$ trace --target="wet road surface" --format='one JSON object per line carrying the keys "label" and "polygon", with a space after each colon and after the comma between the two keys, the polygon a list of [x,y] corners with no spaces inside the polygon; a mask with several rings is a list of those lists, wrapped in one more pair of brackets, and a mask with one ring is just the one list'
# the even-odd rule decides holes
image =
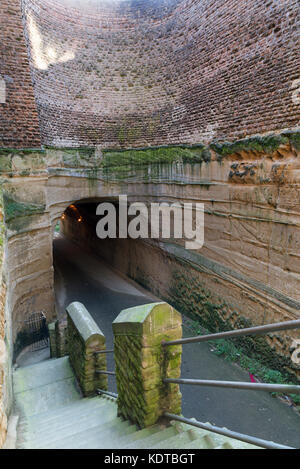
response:
{"label": "wet road surface", "polygon": [[[91,253],[80,248],[70,241],[62,237],[57,237],[54,241],[54,251],[55,283],[58,312],[62,314],[66,306],[75,300],[84,304],[106,336],[107,348],[113,348],[112,322],[122,310],[134,306],[158,301],[154,296],[112,269],[99,258]],[[202,422],[206,422],[232,430],[291,446],[300,448],[300,418],[292,408],[265,392],[259,391],[245,391],[225,389],[217,389],[186,385],[181,387],[183,397],[182,404],[182,412],[185,417],[193,417]],[[212,353],[211,348],[208,343],[183,345],[182,377],[188,378],[209,379],[250,382],[249,374],[236,365]],[[108,370],[114,370],[113,356],[108,354]],[[115,378],[109,377],[110,390],[116,392]],[[191,331],[184,327],[184,337],[194,335]]]}

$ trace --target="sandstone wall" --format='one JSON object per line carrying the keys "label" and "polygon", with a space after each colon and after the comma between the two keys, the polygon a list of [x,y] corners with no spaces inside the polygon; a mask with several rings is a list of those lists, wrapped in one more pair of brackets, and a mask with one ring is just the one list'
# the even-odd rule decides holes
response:
{"label": "sandstone wall", "polygon": [[160,3],[155,0],[119,1],[112,2],[45,0],[22,0],[37,104],[40,118],[43,143],[56,146],[101,145],[107,147],[133,147],[186,142],[190,143],[209,142],[215,139],[231,139],[299,126],[300,50],[299,38],[300,14],[297,0],[249,0],[246,5],[239,0],[168,0]]}
{"label": "sandstone wall", "polygon": [[0,54],[0,81],[5,88],[5,100],[1,100],[0,105],[0,147],[7,147],[18,148],[27,147],[32,148],[40,146],[40,135],[37,111],[34,99],[33,89],[28,57],[23,28],[20,0],[1,0],[0,9],[0,25],[1,31]]}
{"label": "sandstone wall", "polygon": [[[89,246],[111,264],[175,306],[181,311],[199,318],[204,326],[212,330],[216,330],[264,324],[299,318],[300,307],[298,262],[299,218],[297,207],[299,198],[298,165],[299,150],[285,140],[277,150],[267,154],[258,152],[249,146],[230,148],[234,152],[222,158],[220,154],[212,152],[210,161],[192,164],[187,163],[149,164],[134,167],[130,164],[113,168],[97,174],[98,181],[106,177],[107,184],[103,186],[109,200],[115,201],[118,194],[129,194],[129,201],[205,202],[205,245],[199,252],[187,251],[177,239],[154,241],[115,240],[99,241],[96,237],[96,218],[81,205],[76,204],[84,223],[79,223],[76,218],[66,218],[63,223],[64,233],[85,247]],[[298,337],[300,332],[287,332],[274,335],[256,343],[250,340],[247,346],[250,352],[255,348],[272,367],[282,367],[292,373],[299,374],[298,367],[290,362],[292,337]],[[61,184],[59,180],[64,178],[64,187],[70,187],[72,178],[64,173],[52,178],[57,190]],[[96,180],[89,196],[82,198],[104,200],[103,192],[98,193]],[[73,202],[80,199],[73,195]]]}
{"label": "sandstone wall", "polygon": [[6,437],[7,423],[7,418],[5,405],[4,398],[5,388],[6,384],[4,380],[5,376],[6,352],[6,348],[4,340],[5,338],[5,322],[4,318],[5,296],[5,290],[4,285],[2,282],[2,278],[0,277],[1,281],[0,294],[0,448],[2,447]]}
{"label": "sandstone wall", "polygon": [[11,405],[11,377],[9,353],[10,352],[7,346],[9,334],[6,313],[6,284],[4,276],[4,251],[5,233],[3,219],[2,192],[0,185],[0,448],[2,447],[6,438],[7,424],[7,417],[9,413]]}
{"label": "sandstone wall", "polygon": [[[175,240],[145,243],[123,240],[98,244],[99,250],[116,267],[177,307],[179,311],[197,315],[206,326],[212,329],[239,327],[249,324],[262,324],[298,318],[300,309],[299,282],[299,215],[298,210],[299,188],[299,158],[298,133],[269,138],[253,139],[221,146],[189,148],[178,147],[143,151],[101,153],[93,150],[49,150],[42,152],[5,155],[8,164],[5,174],[14,175],[5,180],[6,221],[8,236],[8,258],[9,298],[15,338],[26,313],[35,310],[46,310],[49,321],[55,317],[53,288],[52,243],[51,231],[67,207],[79,201],[117,200],[119,194],[128,194],[128,201],[163,202],[205,202],[205,245],[199,252],[187,251],[183,243]],[[298,337],[297,332],[289,332],[268,338],[267,352],[260,346],[261,353],[276,351],[276,362],[294,373],[299,372],[289,361],[292,337]],[[85,214],[83,223],[76,222],[69,234],[84,239],[85,247],[89,242],[94,247],[95,227],[87,226]],[[20,168],[18,172],[10,172],[13,165]],[[183,305],[182,298],[188,298]]]}
{"label": "sandstone wall", "polygon": [[12,325],[13,335],[12,339],[16,350],[20,351],[19,334],[23,328],[26,315],[35,312],[43,311],[46,315],[48,321],[53,320],[54,316],[53,267],[51,242],[52,238],[50,218],[47,209],[46,193],[47,173],[42,151],[24,150],[18,152],[14,150],[0,150],[0,160],[5,162],[0,169],[2,180],[5,225],[6,231],[6,253],[5,276],[8,287],[7,298],[9,309],[9,319]]}

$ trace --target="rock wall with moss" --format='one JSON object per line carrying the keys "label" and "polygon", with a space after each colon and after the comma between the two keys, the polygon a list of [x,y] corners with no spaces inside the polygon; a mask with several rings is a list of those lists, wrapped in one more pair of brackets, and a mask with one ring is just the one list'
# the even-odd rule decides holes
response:
{"label": "rock wall with moss", "polygon": [[8,287],[7,295],[9,308],[8,318],[12,332],[12,340],[15,346],[15,354],[22,348],[22,330],[26,316],[33,312],[44,311],[49,322],[53,319],[54,309],[53,274],[52,250],[51,243],[52,238],[50,221],[46,209],[46,193],[47,171],[45,160],[45,152],[41,150],[32,150],[0,149],[0,174],[2,181],[3,205],[3,213],[6,235],[6,251],[5,276]]}
{"label": "rock wall with moss", "polygon": [[[203,324],[209,323],[208,315],[220,317],[218,327],[237,326],[239,317],[256,325],[299,318],[300,305],[299,208],[299,132],[286,132],[258,136],[232,142],[220,141],[216,143],[120,150],[84,148],[62,149],[48,148],[39,152],[16,152],[9,150],[2,152],[5,164],[2,174],[4,181],[5,220],[8,241],[7,258],[8,275],[10,287],[9,298],[15,341],[24,316],[33,310],[45,310],[50,321],[55,318],[53,283],[52,237],[55,225],[69,206],[74,205],[82,216],[81,224],[75,218],[66,231],[68,235],[93,247],[113,265],[170,302],[176,270],[183,263],[208,294],[214,296],[213,307],[206,308],[205,296],[197,313]],[[128,194],[128,202],[145,201],[148,206],[152,202],[199,202],[205,204],[205,244],[199,252],[186,251],[183,240],[172,239],[145,243],[130,240],[104,241],[96,247],[95,210],[91,226],[83,205],[77,202],[117,201],[120,194]],[[290,357],[289,347],[296,332],[272,338],[269,344],[283,357]],[[287,362],[286,367],[298,374],[294,365]],[[227,303],[229,313],[218,306]],[[188,309],[193,313],[193,305]]]}
{"label": "rock wall with moss", "polygon": [[4,400],[4,396],[6,384],[5,380],[7,377],[5,376],[6,360],[7,358],[5,340],[5,307],[6,289],[3,277],[3,261],[4,239],[4,230],[2,198],[2,194],[1,185],[0,186],[0,449],[4,442],[6,437],[7,423],[6,406]]}
{"label": "rock wall with moss", "polygon": [[[81,203],[76,206],[85,223],[78,223],[77,218],[64,220],[63,229],[66,235],[104,257],[108,262],[187,314],[197,318],[201,324],[211,330],[220,330],[298,319],[300,308],[299,283],[300,279],[298,242],[299,234],[299,136],[299,132],[285,132],[231,142],[220,142],[208,146],[159,148],[146,150],[104,151],[98,171],[94,176],[91,192],[92,197],[97,197],[100,181],[106,181],[102,188],[109,198],[102,194],[99,200],[116,202],[118,194],[128,193],[128,202],[143,201],[149,206],[150,202],[200,202],[205,204],[205,240],[203,248],[199,252],[186,250],[183,241],[174,239],[153,241],[117,240],[99,240],[96,236],[96,205],[88,210]],[[262,357],[265,363],[272,367],[277,366],[288,374],[299,376],[299,367],[291,361],[291,346],[294,338],[299,338],[299,332],[291,331],[248,342],[247,353]],[[183,306],[180,301],[186,298],[187,302]]]}

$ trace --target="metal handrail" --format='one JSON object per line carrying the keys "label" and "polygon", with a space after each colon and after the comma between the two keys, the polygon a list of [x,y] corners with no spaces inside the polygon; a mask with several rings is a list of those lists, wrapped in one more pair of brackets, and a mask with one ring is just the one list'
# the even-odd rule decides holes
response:
{"label": "metal handrail", "polygon": [[[179,345],[203,342],[220,339],[263,334],[285,330],[300,329],[300,320],[294,320],[266,325],[229,331],[193,337],[170,341],[162,341],[162,346]],[[196,379],[184,379],[180,378],[176,379],[166,378],[162,380],[165,383],[184,384],[246,390],[255,390],[300,395],[300,386],[294,385],[281,385],[262,383],[253,383],[234,381],[202,380]],[[226,429],[202,423],[173,414],[165,413],[164,415],[169,418],[210,431],[265,448],[270,449],[296,449],[294,448],[242,434]]]}
{"label": "metal handrail", "polygon": [[168,378],[162,380],[165,383],[183,384],[205,386],[211,387],[232,388],[232,389],[249,390],[264,391],[282,393],[292,394],[296,394],[300,395],[300,386],[294,385],[281,385],[261,383],[253,383],[234,381],[203,380],[195,379],[166,379]]}
{"label": "metal handrail", "polygon": [[111,371],[104,371],[96,370],[96,373],[99,374],[112,375],[116,375],[116,373]]}
{"label": "metal handrail", "polygon": [[102,394],[107,395],[116,399],[118,398],[118,394],[117,394],[107,391],[100,389],[98,389],[96,390],[98,394]]}
{"label": "metal handrail", "polygon": [[297,329],[300,328],[300,320],[292,320],[294,321],[289,321],[261,326],[254,327],[235,330],[218,333],[211,334],[192,337],[170,341],[163,341],[162,344],[164,346],[185,344],[192,343],[204,342],[212,340],[243,336],[256,335],[265,334],[276,331]]}
{"label": "metal handrail", "polygon": [[221,428],[210,424],[199,422],[189,419],[173,414],[169,413],[165,413],[164,416],[170,419],[184,423],[202,429],[209,431],[232,438],[248,443],[267,449],[288,449],[290,450],[295,448],[279,444],[269,441],[247,435],[232,431],[225,428]]}

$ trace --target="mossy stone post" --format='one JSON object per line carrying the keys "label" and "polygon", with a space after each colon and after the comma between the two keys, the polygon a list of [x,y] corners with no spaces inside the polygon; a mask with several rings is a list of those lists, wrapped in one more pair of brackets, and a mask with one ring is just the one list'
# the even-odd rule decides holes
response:
{"label": "mossy stone post", "polygon": [[57,358],[57,348],[56,339],[55,322],[51,322],[53,323],[48,324],[49,337],[50,347],[50,354],[51,358]]}
{"label": "mossy stone post", "polygon": [[165,412],[181,414],[181,393],[177,384],[163,384],[163,378],[180,378],[182,348],[180,345],[163,347],[162,341],[174,340],[182,338],[181,315],[167,303],[153,303],[123,310],[113,323],[115,360],[116,366],[116,376],[118,392],[118,414],[137,424],[142,428],[155,424]]}
{"label": "mossy stone post", "polygon": [[67,320],[66,318],[61,320],[57,320],[55,323],[56,345],[56,351],[57,355],[56,355],[58,358],[63,357],[67,355],[69,355],[68,348],[68,329],[67,331],[68,325]]}
{"label": "mossy stone post", "polygon": [[70,362],[77,378],[82,391],[85,396],[95,395],[97,389],[108,390],[107,375],[97,374],[97,370],[103,371],[107,371],[106,358],[106,354],[96,354],[96,352],[106,350],[106,341],[104,335],[83,304],[78,302],[74,302],[67,307],[68,335],[68,345]]}

